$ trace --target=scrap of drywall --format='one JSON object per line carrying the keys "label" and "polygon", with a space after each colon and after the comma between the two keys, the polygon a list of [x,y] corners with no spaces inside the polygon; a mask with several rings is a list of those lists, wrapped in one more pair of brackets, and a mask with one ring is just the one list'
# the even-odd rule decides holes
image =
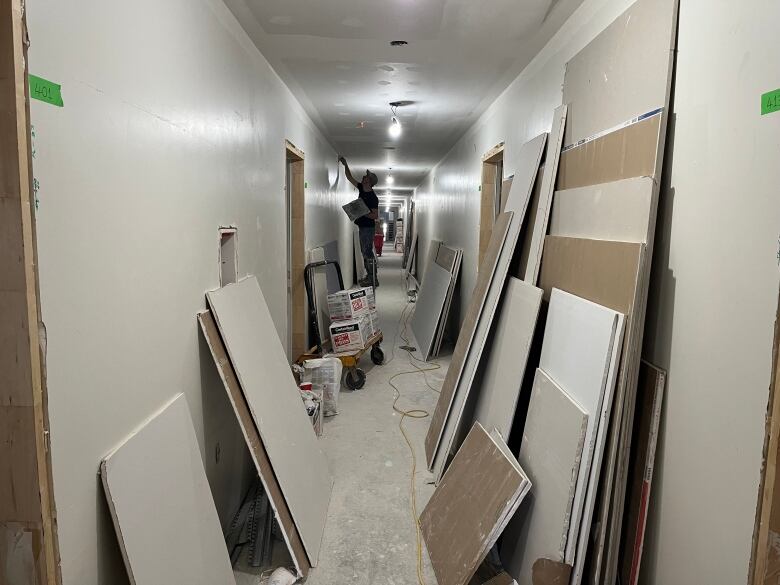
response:
{"label": "scrap of drywall", "polygon": [[531,487],[527,477],[498,434],[489,434],[477,423],[470,432],[441,482],[432,495],[420,517],[420,526],[438,582],[449,585],[466,585],[501,533]]}

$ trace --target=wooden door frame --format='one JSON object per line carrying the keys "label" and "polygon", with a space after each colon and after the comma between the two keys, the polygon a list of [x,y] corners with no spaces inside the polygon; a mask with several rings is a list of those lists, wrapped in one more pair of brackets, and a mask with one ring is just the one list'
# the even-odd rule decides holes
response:
{"label": "wooden door frame", "polygon": [[498,176],[499,163],[503,163],[504,149],[504,141],[489,150],[482,158],[482,171],[480,192],[481,196],[480,207],[479,242],[479,250],[478,265],[484,255],[491,237],[496,215],[496,193],[504,178]]}
{"label": "wooden door frame", "polygon": [[[780,513],[780,474],[778,474],[780,458],[780,296],[779,294],[777,315],[775,322],[771,377],[765,427],[765,438],[761,479],[759,489],[754,531],[752,555],[748,583],[752,585],[763,585],[767,582],[767,574],[769,567],[770,536],[772,526],[777,531],[777,518]],[[776,582],[776,574],[771,581]]]}
{"label": "wooden door frame", "polygon": [[[285,183],[289,180],[291,184],[285,188],[285,197],[289,197],[289,216],[287,220],[290,226],[288,248],[289,252],[290,290],[288,309],[289,320],[288,325],[290,360],[294,361],[307,350],[306,301],[304,278],[304,268],[306,264],[305,225],[305,190],[304,167],[305,153],[287,140],[285,144]],[[287,172],[287,164],[291,165],[289,178]]]}
{"label": "wooden door frame", "polygon": [[[0,248],[0,269],[4,283],[0,295],[0,483],[0,583],[11,582],[6,570],[32,570],[23,577],[35,585],[55,585],[61,582],[49,443],[49,429],[45,367],[45,336],[41,319],[31,154],[29,95],[27,79],[27,28],[22,0],[9,0],[0,7],[0,227],[4,244]],[[11,558],[4,557],[12,549]]]}

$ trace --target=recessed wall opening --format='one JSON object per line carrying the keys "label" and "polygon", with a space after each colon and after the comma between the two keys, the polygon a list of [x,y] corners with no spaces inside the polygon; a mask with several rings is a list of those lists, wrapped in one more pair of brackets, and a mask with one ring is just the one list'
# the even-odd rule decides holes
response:
{"label": "recessed wall opening", "polygon": [[219,233],[219,256],[220,286],[225,286],[237,281],[238,268],[237,247],[237,229],[232,226],[227,228],[220,228]]}
{"label": "recessed wall opening", "polygon": [[291,363],[306,351],[306,300],[303,274],[306,261],[305,234],[305,192],[306,184],[304,180],[304,153],[290,142],[286,140],[285,149],[285,184],[287,252],[288,328],[287,351]]}
{"label": "recessed wall opening", "polygon": [[479,261],[481,261],[491,237],[493,225],[496,217],[503,209],[505,203],[502,199],[503,163],[504,145],[502,141],[485,154],[482,159],[483,163],[481,189],[479,244]]}

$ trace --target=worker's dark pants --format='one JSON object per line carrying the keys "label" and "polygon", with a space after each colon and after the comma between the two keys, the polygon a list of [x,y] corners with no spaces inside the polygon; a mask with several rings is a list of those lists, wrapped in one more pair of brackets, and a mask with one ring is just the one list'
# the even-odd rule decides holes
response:
{"label": "worker's dark pants", "polygon": [[359,241],[365,269],[368,277],[376,280],[376,261],[373,242],[375,229],[373,226],[369,227],[359,226]]}

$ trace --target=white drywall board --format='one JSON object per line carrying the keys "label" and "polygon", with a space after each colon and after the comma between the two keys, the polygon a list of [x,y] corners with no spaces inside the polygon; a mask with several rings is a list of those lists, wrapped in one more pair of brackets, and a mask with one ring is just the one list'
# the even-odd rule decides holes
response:
{"label": "white drywall board", "polygon": [[184,394],[180,394],[102,460],[100,467],[102,481],[131,585],[158,585],[162,583],[184,583],[196,585],[235,585],[231,564],[205,471],[188,406]]}
{"label": "white drywall board", "polygon": [[655,186],[653,179],[649,177],[641,177],[556,192],[550,220],[550,235],[589,239],[597,239],[643,243],[647,243],[649,231],[649,223],[655,216],[651,213]]}
{"label": "white drywall board", "polygon": [[[327,272],[331,270],[331,267],[324,267],[320,268],[316,268],[311,271],[314,290],[312,291],[315,304],[315,309],[317,317],[317,321],[321,342],[324,342],[328,337],[330,322],[327,299],[329,291]],[[324,247],[318,247],[309,251],[309,262],[311,263],[323,261],[327,258]]]}
{"label": "white drywall board", "polygon": [[675,37],[676,0],[638,0],[566,64],[563,94],[563,103],[569,104],[569,118],[566,125],[565,142],[567,146],[624,123],[636,117],[667,105],[670,80],[670,64]]}
{"label": "white drywall board", "polygon": [[530,227],[532,231],[529,255],[523,280],[533,285],[537,283],[544,241],[547,231],[551,205],[556,182],[559,160],[563,143],[564,132],[568,108],[565,104],[556,108],[553,117],[552,126],[547,145],[547,149],[538,206],[534,224]]}
{"label": "white drywall board", "polygon": [[433,261],[427,268],[424,281],[417,296],[414,313],[411,319],[411,327],[418,345],[418,349],[423,360],[427,361],[432,352],[436,334],[452,279],[452,274]]}
{"label": "white drywall board", "polygon": [[281,344],[273,327],[270,313],[256,279],[252,275],[239,282],[207,293],[208,300],[256,424],[312,565],[316,567],[333,483],[326,460],[301,401],[299,393]]}
{"label": "white drywall board", "polygon": [[598,448],[598,436],[605,437],[607,409],[612,393],[609,383],[614,387],[616,372],[615,352],[619,353],[619,346],[622,339],[623,318],[621,314],[558,289],[553,289],[550,300],[539,366],[550,377],[589,414],[588,426],[572,512],[572,520],[566,548],[565,561],[570,564],[574,563],[591,475],[591,470]]}
{"label": "white drywall board", "polygon": [[453,273],[457,254],[457,250],[448,247],[443,244],[441,244],[438,249],[436,257],[436,263],[443,268]]}
{"label": "white drywall board", "polygon": [[485,350],[484,371],[480,386],[474,389],[476,395],[474,408],[473,421],[463,421],[470,426],[471,422],[476,421],[486,428],[497,429],[504,440],[508,441],[538,317],[542,298],[542,290],[525,282],[509,276],[493,329]]}
{"label": "white drywall board", "polygon": [[422,267],[422,270],[418,269],[417,273],[420,278],[418,279],[420,284],[422,285],[430,267],[435,263],[438,253],[439,248],[443,243],[442,241],[433,239],[429,243],[425,266]]}
{"label": "white drywall board", "polygon": [[524,218],[534,185],[547,135],[543,133],[522,146],[518,167],[506,206],[506,211],[512,213],[506,239],[501,251],[480,313],[475,332],[470,344],[463,370],[459,377],[452,403],[448,411],[439,447],[434,458],[433,472],[438,481],[444,472],[450,455],[454,455],[468,430],[461,431],[461,420],[497,307],[505,286],[510,264],[515,252]]}
{"label": "white drywall board", "polygon": [[501,550],[501,558],[506,571],[521,583],[531,583],[533,565],[540,557],[563,562],[571,512],[587,428],[588,414],[541,369],[537,369],[534,380],[518,461],[527,474],[533,486],[525,504],[515,515],[504,534]]}
{"label": "white drywall board", "polygon": [[437,330],[433,353],[433,358],[439,355],[444,335],[449,319],[452,301],[459,276],[462,262],[463,251],[457,249],[455,261],[452,272],[452,277],[445,301],[442,317],[439,322],[439,326]]}

